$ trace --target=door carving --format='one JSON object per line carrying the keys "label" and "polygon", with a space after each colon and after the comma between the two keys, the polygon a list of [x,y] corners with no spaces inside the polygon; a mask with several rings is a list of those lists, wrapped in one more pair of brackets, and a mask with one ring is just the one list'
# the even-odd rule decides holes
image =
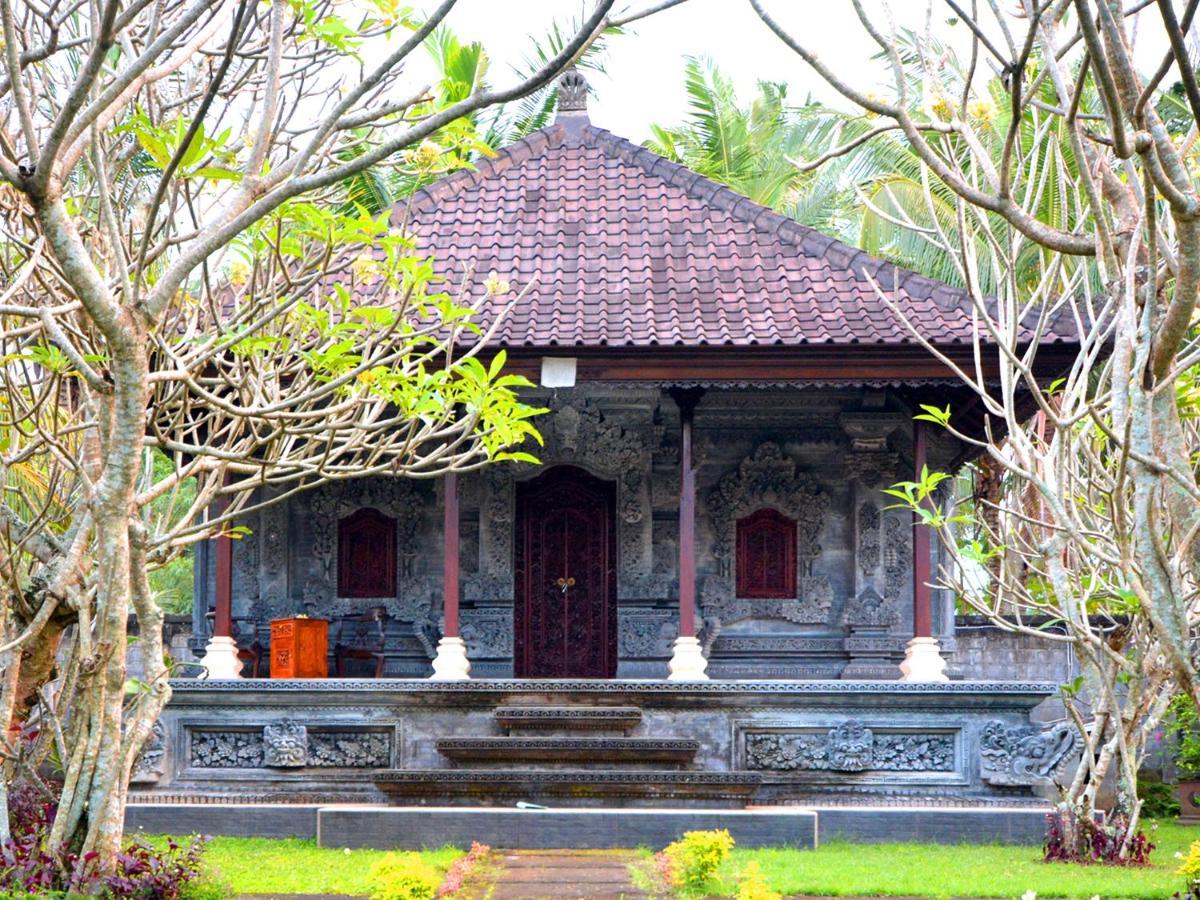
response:
{"label": "door carving", "polygon": [[517,484],[516,497],[514,672],[518,678],[611,678],[616,674],[617,648],[615,504],[615,484],[595,477],[575,466],[557,466],[529,481]]}

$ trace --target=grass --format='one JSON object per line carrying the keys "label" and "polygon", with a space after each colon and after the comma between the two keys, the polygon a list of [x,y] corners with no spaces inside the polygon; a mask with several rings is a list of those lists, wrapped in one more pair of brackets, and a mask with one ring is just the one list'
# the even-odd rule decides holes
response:
{"label": "grass", "polygon": [[749,861],[757,860],[772,889],[784,894],[916,896],[941,898],[956,897],[1021,897],[1026,891],[1035,891],[1038,897],[1107,898],[1166,898],[1183,887],[1182,879],[1174,873],[1181,862],[1173,854],[1186,851],[1192,841],[1200,839],[1200,829],[1165,823],[1153,830],[1151,839],[1157,845],[1150,867],[1123,868],[1042,863],[1041,848],[991,845],[865,844],[830,842],[813,851],[785,849],[735,850],[718,874],[713,893],[725,896],[735,895],[737,876]]}
{"label": "grass", "polygon": [[[214,879],[228,886],[234,894],[251,893],[293,893],[370,894],[370,870],[386,851],[318,847],[314,840],[254,838],[214,837],[207,845],[203,858]],[[448,846],[441,849],[422,851],[420,856],[444,872],[464,851]],[[166,837],[150,837],[150,843],[164,842]],[[176,838],[186,844],[187,839]]]}
{"label": "grass", "polygon": [[[1040,847],[985,845],[874,844],[828,843],[813,851],[786,849],[734,850],[712,886],[714,895],[735,895],[738,875],[749,861],[756,859],[772,888],[784,894],[950,897],[1018,897],[1031,890],[1040,897],[1165,899],[1184,885],[1175,871],[1180,862],[1174,854],[1185,852],[1192,841],[1200,839],[1200,830],[1165,822],[1151,832],[1156,846],[1151,867],[1129,869],[1042,863]],[[385,851],[320,848],[311,840],[219,837],[210,841],[205,856],[207,864],[234,893],[299,893],[368,894],[370,869]],[[463,851],[449,847],[421,853],[426,860],[444,871]]]}

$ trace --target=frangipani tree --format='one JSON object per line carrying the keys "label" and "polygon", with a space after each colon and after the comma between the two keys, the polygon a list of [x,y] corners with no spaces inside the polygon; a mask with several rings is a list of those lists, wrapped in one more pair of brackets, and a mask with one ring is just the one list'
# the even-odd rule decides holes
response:
{"label": "frangipani tree", "polygon": [[[463,273],[438,273],[402,217],[359,212],[348,191],[354,177],[376,166],[403,167],[419,182],[465,162],[477,148],[470,116],[543,87],[608,29],[680,2],[672,0],[620,16],[611,15],[612,0],[599,0],[555,53],[520,81],[450,97],[404,79],[404,65],[456,7],[446,0],[423,18],[386,0],[345,7],[327,0],[100,0],[87,4],[0,0],[3,71],[0,80],[1,353],[4,406],[0,411],[0,578],[0,733],[6,782],[18,768],[33,781],[42,760],[56,758],[64,776],[49,852],[68,846],[105,871],[119,850],[129,770],[169,694],[159,622],[146,574],[191,543],[227,530],[260,497],[276,499],[328,480],[378,473],[429,478],[504,458],[535,429],[499,359],[479,358],[494,326],[474,315],[483,299],[458,291]],[[131,684],[125,670],[126,624],[136,614],[145,649],[146,678]],[[34,743],[18,742],[19,723],[39,717]],[[488,291],[519,300],[497,275]],[[7,831],[7,812],[0,804],[0,842]],[[155,475],[151,456],[171,462]],[[59,646],[70,624],[71,647]]]}
{"label": "frangipani tree", "polygon": [[[970,61],[960,69],[936,39],[930,21],[896,22],[888,5],[852,0],[863,29],[876,44],[889,73],[886,90],[850,82],[771,16],[762,0],[750,0],[765,24],[818,75],[875,121],[874,132],[900,134],[916,158],[929,215],[918,223],[920,236],[950,259],[973,298],[980,339],[976,365],[954,369],[985,415],[986,433],[966,433],[960,410],[927,408],[921,416],[977,447],[990,474],[976,515],[938,501],[939,473],[896,488],[899,498],[940,529],[959,559],[940,575],[965,601],[1006,628],[1042,633],[1032,617],[1049,617],[1079,652],[1091,707],[1079,708],[1079,685],[1067,686],[1068,707],[1086,738],[1084,762],[1067,794],[1082,823],[1088,822],[1103,777],[1117,774],[1136,824],[1133,784],[1144,743],[1175,685],[1200,702],[1194,642],[1198,620],[1197,566],[1200,525],[1194,373],[1200,358],[1194,321],[1200,272],[1200,197],[1195,184],[1195,146],[1200,93],[1184,42],[1198,5],[1077,0],[1023,1],[1015,7],[946,1],[945,14],[966,37]],[[1066,370],[1047,378],[1037,363],[1037,344],[1052,324],[1078,333],[1081,349]],[[1155,31],[1170,49],[1154,71],[1142,74],[1134,65],[1132,17],[1141,35]],[[1008,124],[998,142],[985,133],[973,104],[1001,102]],[[1169,119],[1160,86],[1175,77],[1188,104],[1169,102]],[[998,72],[1004,92],[983,94],[979,69]],[[972,563],[990,572],[985,590],[964,575]],[[828,152],[834,159],[861,144],[851,141]],[[908,322],[919,340],[921,322]]]}

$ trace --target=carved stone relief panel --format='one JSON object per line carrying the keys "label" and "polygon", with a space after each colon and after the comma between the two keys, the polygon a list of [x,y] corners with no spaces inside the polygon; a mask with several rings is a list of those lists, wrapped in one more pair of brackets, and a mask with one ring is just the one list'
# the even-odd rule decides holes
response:
{"label": "carved stone relief panel", "polygon": [[252,513],[238,523],[249,529],[248,533],[231,542],[233,551],[233,596],[235,600],[234,616],[251,614],[257,608],[260,601],[260,513]]}
{"label": "carved stone relief panel", "polygon": [[898,610],[899,604],[911,576],[912,568],[912,525],[907,513],[893,511],[885,514],[883,525],[884,599]]}
{"label": "carved stone relief panel", "polygon": [[163,776],[165,769],[166,744],[164,727],[162,721],[155,721],[151,733],[135,761],[131,775],[131,782],[136,783],[156,782]]}
{"label": "carved stone relief panel", "polygon": [[[732,472],[723,477],[706,498],[706,509],[713,532],[713,553],[717,571],[704,579],[701,595],[701,605],[710,647],[722,624],[750,617],[780,619],[799,624],[826,623],[834,599],[831,584],[825,576],[813,574],[813,563],[822,555],[818,539],[830,509],[830,499],[810,475],[800,472],[778,444],[767,442],[762,444]],[[765,507],[774,508],[797,522],[797,594],[795,598],[750,600],[736,596],[734,572],[736,521]]]}
{"label": "carved stone relief panel", "polygon": [[672,643],[677,631],[677,615],[667,610],[620,608],[619,612],[618,641],[619,656],[623,659],[661,658],[670,656]]}
{"label": "carved stone relief panel", "polygon": [[294,720],[280,719],[253,730],[229,731],[201,729],[189,730],[189,765],[196,768],[291,768],[314,767],[341,768],[385,768],[392,764],[392,732],[357,730],[315,731]]}
{"label": "carved stone relief panel", "polygon": [[856,720],[848,720],[831,729],[778,729],[746,732],[744,738],[744,768],[752,770],[780,771],[881,772],[910,772],[953,773],[957,771],[957,732],[953,730],[918,732],[873,729]]}
{"label": "carved stone relief panel", "polygon": [[256,621],[263,622],[289,615],[295,611],[288,605],[288,555],[289,551],[288,506],[286,502],[279,502],[265,508],[259,513],[259,574],[260,590],[255,615]]}
{"label": "carved stone relief panel", "polygon": [[1062,777],[1064,771],[1077,754],[1079,742],[1075,729],[1069,723],[1061,723],[1046,731],[1032,726],[1009,726],[998,719],[985,724],[980,736],[981,774],[984,782],[1000,786],[1030,786],[1051,784]]}
{"label": "carved stone relief panel", "polygon": [[513,632],[514,622],[512,609],[506,607],[491,609],[463,609],[460,614],[460,633],[467,646],[468,659],[508,659],[512,658],[514,637]]}

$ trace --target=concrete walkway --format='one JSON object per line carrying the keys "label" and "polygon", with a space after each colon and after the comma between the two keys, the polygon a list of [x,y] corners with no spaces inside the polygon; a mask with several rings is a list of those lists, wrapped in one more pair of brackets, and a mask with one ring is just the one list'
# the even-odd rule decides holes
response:
{"label": "concrete walkway", "polygon": [[517,850],[498,852],[495,858],[500,867],[495,871],[491,900],[537,900],[541,898],[608,898],[615,900],[629,900],[648,896],[633,886],[629,873],[629,866],[637,857],[631,852],[609,851],[601,852]]}

